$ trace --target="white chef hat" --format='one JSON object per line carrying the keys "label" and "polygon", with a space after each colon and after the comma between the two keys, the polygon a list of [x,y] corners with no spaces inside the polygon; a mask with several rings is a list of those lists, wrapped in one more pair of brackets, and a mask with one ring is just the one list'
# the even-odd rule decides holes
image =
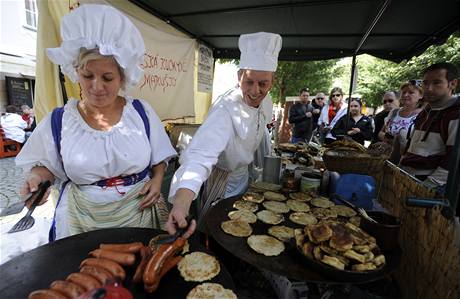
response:
{"label": "white chef hat", "polygon": [[75,83],[78,78],[74,65],[78,58],[81,48],[91,49],[98,48],[101,55],[113,55],[117,62],[124,70],[125,81],[127,85],[136,85],[144,72],[140,67],[145,51],[145,47],[143,39],[139,31],[129,19],[119,11],[111,6],[92,4],[87,4],[81,6],[63,17],[61,24],[61,32],[62,42],[60,48],[47,48],[47,55],[52,62],[61,66],[61,70],[65,74]]}
{"label": "white chef hat", "polygon": [[259,33],[244,34],[239,37],[239,48],[241,52],[239,68],[242,69],[247,69],[265,71],[276,71],[278,59],[278,55],[282,44],[282,39],[280,35],[272,33],[262,32],[257,32]]}

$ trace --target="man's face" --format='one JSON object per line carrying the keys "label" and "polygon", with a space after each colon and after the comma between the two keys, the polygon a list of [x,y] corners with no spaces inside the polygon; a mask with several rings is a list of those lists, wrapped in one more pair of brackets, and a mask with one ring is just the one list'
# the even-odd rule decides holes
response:
{"label": "man's face", "polygon": [[305,104],[308,103],[309,99],[309,93],[305,91],[301,93],[299,97],[301,102],[301,103]]}
{"label": "man's face", "polygon": [[394,94],[385,94],[383,98],[383,103],[384,109],[385,111],[389,111],[397,107],[396,102],[396,98]]}
{"label": "man's face", "polygon": [[316,104],[317,104],[322,107],[323,105],[324,107],[325,95],[322,93],[320,93],[316,95],[315,100]]}
{"label": "man's face", "polygon": [[268,93],[273,85],[274,73],[267,71],[245,70],[241,70],[238,74],[239,84],[243,94],[243,101],[249,106],[257,108]]}
{"label": "man's face", "polygon": [[451,98],[452,92],[456,87],[458,82],[457,78],[451,81],[447,81],[446,72],[448,72],[444,69],[440,69],[427,72],[423,77],[422,86],[424,93],[423,97],[426,102],[431,103],[435,103],[441,101],[446,98]]}

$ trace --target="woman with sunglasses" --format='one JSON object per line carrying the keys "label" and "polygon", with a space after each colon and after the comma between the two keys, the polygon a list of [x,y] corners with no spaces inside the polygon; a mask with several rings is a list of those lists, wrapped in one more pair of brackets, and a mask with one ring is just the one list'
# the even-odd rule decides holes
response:
{"label": "woman with sunglasses", "polygon": [[344,116],[347,112],[347,106],[343,100],[343,93],[342,89],[338,87],[334,87],[330,93],[329,99],[329,103],[325,105],[321,111],[321,114],[318,121],[318,126],[321,133],[325,135],[325,143],[327,144],[332,142],[337,139],[331,134],[331,130],[340,118]]}
{"label": "woman with sunglasses", "polygon": [[350,103],[350,112],[349,117],[347,122],[347,114],[340,118],[331,131],[331,132],[334,137],[339,139],[343,136],[349,136],[355,141],[363,145],[365,140],[370,140],[373,134],[373,130],[372,121],[366,116],[361,113],[362,103],[360,99],[353,98]]}
{"label": "woman with sunglasses", "polygon": [[406,146],[409,129],[414,122],[418,114],[421,110],[421,102],[423,95],[423,90],[414,79],[401,85],[400,90],[400,98],[401,108],[393,109],[389,114],[386,119],[383,127],[379,134],[380,141],[381,140],[388,143],[393,144],[393,151],[390,160],[395,163],[399,163],[400,156],[404,151]]}

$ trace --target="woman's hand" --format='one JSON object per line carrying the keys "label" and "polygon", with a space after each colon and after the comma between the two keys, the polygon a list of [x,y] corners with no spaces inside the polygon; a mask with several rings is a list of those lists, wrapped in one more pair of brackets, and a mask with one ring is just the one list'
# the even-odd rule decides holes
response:
{"label": "woman's hand", "polygon": [[[169,234],[174,234],[177,232],[177,228],[185,228],[188,224],[186,220],[187,215],[188,215],[191,203],[195,195],[191,190],[185,189],[179,189],[176,194],[172,209],[168,217],[165,227]],[[192,220],[189,228],[184,235],[185,238],[188,238],[194,231],[196,227],[196,221]]]}
{"label": "woman's hand", "polygon": [[139,193],[139,195],[145,195],[145,197],[140,203],[140,209],[143,209],[151,207],[159,201],[161,197],[161,187],[164,175],[166,168],[166,163],[161,162],[152,167],[152,178],[148,181],[145,184]]}
{"label": "woman's hand", "polygon": [[[42,166],[32,168],[30,173],[26,177],[24,184],[20,187],[20,196],[25,197],[29,194],[37,191],[40,184],[48,180],[52,182],[54,181],[54,176],[47,168]],[[44,195],[42,199],[37,205],[41,205],[47,202],[51,189],[52,188],[48,188]],[[26,200],[25,204],[29,209],[32,204],[32,202]]]}
{"label": "woman's hand", "polygon": [[145,183],[143,187],[139,193],[139,195],[145,195],[144,199],[140,202],[140,209],[143,209],[151,207],[159,201],[161,197],[161,183],[162,182],[157,179],[153,178],[151,179]]}

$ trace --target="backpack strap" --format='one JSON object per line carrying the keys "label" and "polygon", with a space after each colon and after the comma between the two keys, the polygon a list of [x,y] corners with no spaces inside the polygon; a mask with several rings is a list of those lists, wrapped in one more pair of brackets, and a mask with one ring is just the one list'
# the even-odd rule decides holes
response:
{"label": "backpack strap", "polygon": [[149,140],[150,142],[150,126],[149,121],[144,108],[140,100],[136,99],[134,99],[132,103],[134,107],[141,117],[143,121],[146,133]]}

